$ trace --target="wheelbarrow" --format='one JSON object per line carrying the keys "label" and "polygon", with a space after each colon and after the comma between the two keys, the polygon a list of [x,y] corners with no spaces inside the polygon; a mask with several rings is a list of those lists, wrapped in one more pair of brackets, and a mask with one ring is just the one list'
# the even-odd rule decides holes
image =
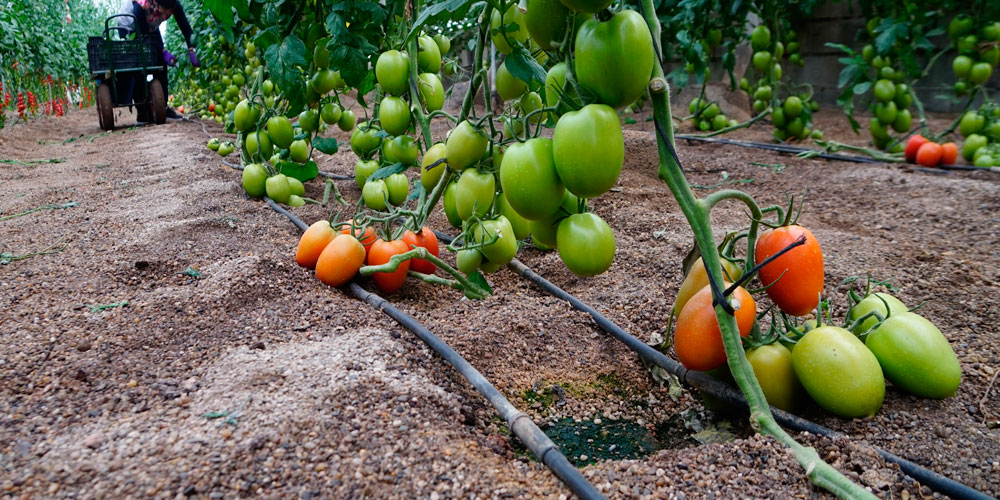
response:
{"label": "wheelbarrow", "polygon": [[153,74],[164,69],[155,55],[154,35],[144,35],[111,25],[112,20],[119,17],[135,18],[130,14],[117,14],[107,18],[102,36],[89,37],[87,48],[90,71],[95,81],[98,118],[101,129],[111,131],[114,127],[114,108],[135,106],[139,116],[145,116],[158,125],[166,122],[166,98],[163,85]]}

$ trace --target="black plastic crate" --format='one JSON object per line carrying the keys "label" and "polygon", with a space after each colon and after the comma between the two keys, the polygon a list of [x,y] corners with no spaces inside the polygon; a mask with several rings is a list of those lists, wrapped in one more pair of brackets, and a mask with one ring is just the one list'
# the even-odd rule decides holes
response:
{"label": "black plastic crate", "polygon": [[151,36],[139,36],[134,39],[126,40],[108,40],[102,37],[89,37],[87,49],[90,68],[91,73],[99,73],[109,70],[113,64],[115,70],[160,67],[155,62],[153,51],[153,40]]}

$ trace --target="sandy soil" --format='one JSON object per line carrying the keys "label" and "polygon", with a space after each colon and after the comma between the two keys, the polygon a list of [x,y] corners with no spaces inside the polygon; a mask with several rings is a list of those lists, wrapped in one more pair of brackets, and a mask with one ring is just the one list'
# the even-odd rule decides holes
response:
{"label": "sandy soil", "polygon": [[[66,250],[0,265],[0,333],[7,341],[0,348],[0,490],[4,497],[122,498],[126,497],[473,498],[561,498],[569,493],[542,465],[530,460],[480,396],[418,340],[370,307],[319,283],[292,261],[298,231],[263,203],[245,199],[236,173],[205,148],[201,125],[185,122],[100,133],[94,113],[77,113],[0,130],[0,159],[20,161],[0,165],[0,217],[45,205],[78,204],[0,221],[0,251],[20,255],[65,241]],[[803,415],[851,436],[848,440],[806,440],[843,471],[885,498],[914,498],[931,494],[876,457],[874,444],[993,495],[1000,495],[1000,428],[1000,388],[986,389],[1000,369],[995,301],[1000,283],[1000,178],[989,172],[923,173],[904,166],[833,163],[715,145],[681,144],[679,153],[693,185],[740,187],[768,206],[805,192],[809,203],[800,221],[811,228],[826,252],[827,294],[841,314],[846,302],[836,286],[844,279],[868,271],[897,285],[899,298],[922,309],[952,341],[965,375],[957,396],[943,401],[920,400],[889,387],[884,408],[874,418],[846,421],[809,407]],[[636,356],[599,330],[587,316],[543,293],[505,269],[489,277],[496,294],[481,302],[465,301],[452,291],[416,282],[390,298],[460,352],[518,406],[543,425],[564,419],[622,421],[654,430],[696,413],[707,425],[720,423],[695,396],[654,382]],[[614,228],[619,243],[614,267],[602,276],[583,280],[566,271],[556,254],[525,248],[521,261],[642,338],[666,334],[666,317],[680,281],[680,263],[691,244],[690,231],[665,185],[657,180],[655,144],[651,133],[629,129],[626,133],[627,164],[617,187],[591,205]],[[676,447],[633,459],[600,461],[584,468],[584,474],[612,498],[665,498],[828,497],[808,484],[791,455],[769,438],[753,437],[737,416],[730,439],[703,445],[682,425]],[[719,234],[744,225],[742,210],[726,205],[713,215]],[[320,162],[322,170],[350,174],[355,156],[345,150]],[[311,205],[293,211],[308,223],[324,215],[325,209]],[[349,201],[360,195],[353,181],[337,182]],[[307,194],[318,199],[322,185],[308,184]],[[431,224],[447,227],[440,213]]]}

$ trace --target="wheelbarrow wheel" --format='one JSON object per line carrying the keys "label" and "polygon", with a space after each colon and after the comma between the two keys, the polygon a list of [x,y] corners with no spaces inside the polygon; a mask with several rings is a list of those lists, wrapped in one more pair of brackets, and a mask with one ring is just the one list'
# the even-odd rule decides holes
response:
{"label": "wheelbarrow wheel", "polygon": [[166,121],[166,101],[163,88],[161,82],[155,78],[149,85],[150,97],[150,101],[149,105],[150,109],[150,113],[154,123],[159,124],[164,124]]}
{"label": "wheelbarrow wheel", "polygon": [[113,102],[110,87],[107,83],[103,83],[98,86],[97,93],[97,109],[100,128],[103,130],[112,130],[114,126]]}

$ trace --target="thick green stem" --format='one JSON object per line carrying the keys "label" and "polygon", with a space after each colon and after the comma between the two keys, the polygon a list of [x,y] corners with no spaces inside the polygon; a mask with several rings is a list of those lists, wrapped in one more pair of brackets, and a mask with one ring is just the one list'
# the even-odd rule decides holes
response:
{"label": "thick green stem", "polygon": [[[388,262],[380,265],[370,265],[361,267],[359,271],[362,275],[369,276],[378,272],[395,272],[402,263],[414,258],[427,260],[454,277],[455,281],[446,280],[440,283],[450,287],[462,290],[471,299],[482,299],[488,297],[490,292],[472,282],[451,266],[429,252],[424,248],[411,245],[412,250],[399,254],[393,255]],[[425,281],[432,281],[420,277]]]}
{"label": "thick green stem", "polygon": [[[745,354],[734,316],[727,313],[722,304],[715,306],[717,320],[721,331],[729,368],[737,384],[746,397],[751,415],[751,424],[762,433],[772,436],[791,448],[799,462],[812,482],[843,498],[875,498],[872,494],[852,482],[820,459],[815,450],[800,445],[778,425],[773,416]],[[695,197],[673,152],[669,103],[666,98],[667,92],[652,93],[656,124],[658,129],[657,142],[660,161],[658,175],[666,182],[691,226],[704,263],[713,282],[720,284],[724,282],[719,254],[714,242],[709,216],[712,205],[723,199],[733,198],[746,201],[750,198],[728,192],[702,200]],[[659,23],[655,16],[652,0],[640,0],[643,12],[652,35],[658,39]],[[654,66],[653,78],[662,77],[662,68],[658,61]]]}
{"label": "thick green stem", "polygon": [[[424,150],[429,149],[433,143],[433,140],[430,125],[430,119],[424,114],[418,86],[418,43],[415,37],[408,43],[408,50],[412,56],[409,58],[410,64],[410,97],[416,121],[419,125],[421,130],[421,134],[424,141]],[[413,10],[414,16],[419,10],[420,0],[413,0]]]}
{"label": "thick green stem", "polygon": [[463,103],[463,107],[458,120],[459,122],[467,118],[472,110],[474,103],[474,97],[479,85],[483,80],[484,71],[482,67],[483,55],[484,49],[487,42],[487,35],[489,30],[490,18],[493,8],[491,4],[487,2],[482,15],[480,19],[474,63],[472,71],[473,75]]}

